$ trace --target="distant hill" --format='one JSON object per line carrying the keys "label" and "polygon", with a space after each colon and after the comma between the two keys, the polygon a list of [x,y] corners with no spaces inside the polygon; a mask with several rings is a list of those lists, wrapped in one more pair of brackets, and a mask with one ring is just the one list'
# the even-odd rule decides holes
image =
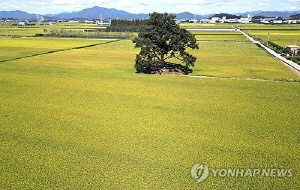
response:
{"label": "distant hill", "polygon": [[18,10],[14,11],[0,11],[0,18],[9,18],[24,19],[32,19],[36,18],[36,14],[30,14],[26,12]]}
{"label": "distant hill", "polygon": [[300,13],[300,9],[299,11],[281,11],[283,12],[275,11],[256,11],[241,13],[236,13],[236,15],[241,15],[245,17],[246,16],[249,14],[251,14],[255,16],[272,17],[278,17],[276,16],[280,17],[287,18],[292,15],[295,14]]}
{"label": "distant hill", "polygon": [[[95,19],[100,17],[100,13],[102,16],[102,18],[111,18],[130,19],[144,19],[149,18],[149,14],[142,14],[144,13],[138,14],[134,14],[121,10],[104,8],[102,7],[95,6],[95,7],[85,9],[81,11],[77,12],[67,13],[63,13],[55,15],[50,16],[55,17],[61,19],[70,19],[74,18],[83,19],[81,18],[88,19]],[[173,14],[179,19],[192,19],[194,18],[194,14],[187,12],[182,12],[184,13]],[[204,17],[201,15],[197,15],[198,20],[199,19]]]}
{"label": "distant hill", "polygon": [[[46,18],[51,19],[95,19],[100,18],[100,13],[102,16],[102,18],[110,18],[131,19],[144,19],[149,18],[149,14],[145,14],[143,13],[139,14],[135,14],[127,12],[122,10],[118,10],[113,8],[112,9],[95,6],[94,7],[81,10],[82,11],[73,12],[69,13],[67,12],[56,14],[51,14],[41,15]],[[36,18],[36,14],[29,14],[25,12],[19,11],[1,11],[0,14],[0,18],[5,18],[26,19],[32,19]],[[184,12],[182,13],[174,13],[174,15],[176,15],[178,19],[192,19],[194,18],[194,14],[188,12]],[[202,18],[206,18],[211,15],[196,15],[197,20],[198,19]]]}
{"label": "distant hill", "polygon": [[[191,13],[187,12],[182,12],[184,13],[173,13],[173,15],[175,15],[177,19],[194,19],[194,17],[195,15]],[[196,15],[196,19],[201,19],[206,18],[211,15]]]}
{"label": "distant hill", "polygon": [[300,20],[300,14],[294,14],[296,15],[292,15],[291,14],[290,19],[295,20]]}
{"label": "distant hill", "polygon": [[227,19],[231,19],[240,18],[240,16],[230,14],[226,13],[219,13],[221,14],[216,14],[208,18],[216,17],[221,18],[226,17]]}
{"label": "distant hill", "polygon": [[100,13],[102,16],[102,18],[120,18],[124,19],[135,18],[147,18],[148,16],[148,14],[132,14],[125,11],[114,9],[113,8],[111,9],[96,6],[94,7],[81,10],[83,11],[68,13],[63,13],[51,16],[61,19],[71,19],[75,18],[80,19],[93,19],[100,18]]}
{"label": "distant hill", "polygon": [[[95,6],[95,7],[84,9],[80,11],[68,13],[64,12],[59,14],[51,14],[41,15],[48,19],[95,19],[100,18],[100,13],[102,16],[102,18],[111,19],[115,18],[126,19],[144,19],[149,18],[149,15],[143,13],[139,14],[135,14],[127,12],[122,10],[118,10],[113,8],[112,9]],[[237,15],[247,16],[247,14],[251,14],[255,16],[276,17],[276,16],[283,17],[288,17],[294,14],[299,14],[300,11],[288,11],[282,12],[274,11],[276,12],[266,11],[251,11],[253,12],[239,13],[234,14]],[[35,19],[37,14],[30,14],[23,11],[18,10],[16,11],[0,11],[0,18],[5,18],[26,19]],[[187,12],[183,12],[181,13],[174,13],[178,19],[194,19],[194,14]],[[206,15],[196,15],[196,19],[210,18],[213,14],[208,14]]]}

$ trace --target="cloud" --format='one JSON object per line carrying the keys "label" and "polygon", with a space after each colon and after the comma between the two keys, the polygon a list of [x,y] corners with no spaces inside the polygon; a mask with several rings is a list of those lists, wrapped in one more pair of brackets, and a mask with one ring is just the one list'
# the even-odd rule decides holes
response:
{"label": "cloud", "polygon": [[259,5],[268,6],[269,4],[269,0],[261,0],[263,1],[258,3]]}
{"label": "cloud", "polygon": [[259,5],[263,5],[266,6],[270,4],[268,3],[266,3],[260,2]]}

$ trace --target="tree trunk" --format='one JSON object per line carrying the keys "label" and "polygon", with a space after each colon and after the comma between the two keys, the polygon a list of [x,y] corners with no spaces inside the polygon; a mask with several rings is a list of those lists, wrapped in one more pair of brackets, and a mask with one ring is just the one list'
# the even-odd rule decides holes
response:
{"label": "tree trunk", "polygon": [[165,61],[164,56],[166,55],[162,54],[161,55],[161,59],[160,60],[162,69],[164,66],[165,68]]}

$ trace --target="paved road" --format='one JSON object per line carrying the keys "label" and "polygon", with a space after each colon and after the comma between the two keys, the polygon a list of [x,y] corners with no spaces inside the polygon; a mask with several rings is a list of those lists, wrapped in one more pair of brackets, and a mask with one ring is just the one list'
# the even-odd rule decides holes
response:
{"label": "paved road", "polygon": [[238,30],[239,31],[254,43],[259,44],[261,46],[268,52],[272,55],[274,56],[291,68],[297,75],[300,75],[300,65],[297,64],[292,61],[287,59],[283,57],[282,56],[271,49],[267,47],[258,41],[255,40],[251,37],[242,31]]}

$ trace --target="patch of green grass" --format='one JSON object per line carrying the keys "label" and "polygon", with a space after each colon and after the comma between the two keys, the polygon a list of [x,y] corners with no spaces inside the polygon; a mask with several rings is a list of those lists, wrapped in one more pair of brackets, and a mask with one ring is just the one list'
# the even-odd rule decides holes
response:
{"label": "patch of green grass", "polygon": [[249,39],[243,35],[237,34],[213,34],[206,33],[202,34],[195,34],[196,40],[201,41],[249,41]]}
{"label": "patch of green grass", "polygon": [[[62,52],[8,62],[0,63],[0,140],[1,144],[0,159],[0,189],[38,189],[42,188],[65,189],[190,189],[200,188],[209,189],[242,189],[255,188],[294,189],[299,186],[298,174],[299,146],[298,136],[299,132],[299,105],[296,100],[299,99],[299,84],[272,82],[212,79],[136,74],[133,67],[135,55],[138,51],[130,41],[120,41],[96,47]],[[193,164],[207,162],[211,168],[292,168],[294,176],[289,178],[265,177],[241,177],[215,178],[210,175],[208,179],[200,184],[195,183],[191,178],[190,171]],[[228,50],[226,43],[221,43],[214,46],[217,51]],[[202,56],[212,51],[200,43]],[[241,45],[232,49],[233,53],[237,51],[242,52]]]}
{"label": "patch of green grass", "polygon": [[234,24],[225,23],[221,23],[209,24],[211,23],[206,24],[200,23],[196,23],[195,27],[194,24],[195,23],[182,23],[179,25],[183,28],[217,28],[215,29],[222,28],[233,28]]}
{"label": "patch of green grass", "polygon": [[190,33],[197,35],[244,35],[239,32],[229,32],[225,31],[227,32],[221,31],[190,31]]}
{"label": "patch of green grass", "polygon": [[191,33],[195,35],[196,39],[199,41],[249,41],[249,39],[244,36],[244,35],[239,32],[222,32],[198,31],[191,31]]}

